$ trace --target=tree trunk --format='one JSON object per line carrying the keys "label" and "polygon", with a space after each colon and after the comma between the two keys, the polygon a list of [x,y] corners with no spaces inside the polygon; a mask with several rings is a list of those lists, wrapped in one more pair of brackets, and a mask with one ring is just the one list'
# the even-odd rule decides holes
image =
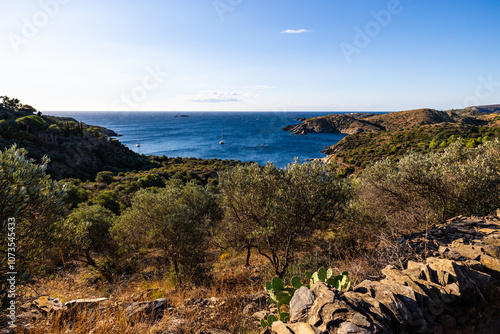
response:
{"label": "tree trunk", "polygon": [[182,281],[180,275],[179,266],[177,260],[173,260],[174,270],[178,286],[182,285]]}
{"label": "tree trunk", "polygon": [[251,245],[249,244],[246,246],[247,250],[246,261],[245,266],[248,267],[250,266],[250,262],[248,261],[250,261],[251,251]]}
{"label": "tree trunk", "polygon": [[88,265],[95,267],[97,267],[96,263],[95,262],[90,255],[90,249],[86,249],[85,252],[86,261]]}

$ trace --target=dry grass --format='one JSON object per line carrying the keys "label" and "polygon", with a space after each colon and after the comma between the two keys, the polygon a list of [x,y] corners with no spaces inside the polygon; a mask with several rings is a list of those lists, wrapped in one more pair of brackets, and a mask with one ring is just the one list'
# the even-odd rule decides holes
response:
{"label": "dry grass", "polygon": [[[205,286],[186,285],[177,289],[171,279],[162,277],[161,271],[153,267],[149,267],[134,275],[121,277],[111,283],[103,281],[97,272],[77,265],[60,271],[49,278],[38,279],[32,286],[24,288],[19,301],[21,305],[32,301],[41,296],[48,296],[60,299],[63,303],[74,299],[95,298],[109,298],[96,308],[79,311],[69,317],[67,313],[54,314],[36,319],[18,319],[20,327],[16,332],[35,334],[60,333],[74,333],[78,334],[97,333],[195,333],[213,328],[225,330],[234,333],[258,333],[258,327],[242,318],[241,311],[248,303],[242,296],[263,290],[261,282],[255,280],[256,267],[249,269],[238,263],[243,262],[236,256],[231,256],[215,265],[213,280]],[[129,319],[124,310],[133,302],[151,301],[160,298],[167,298],[168,306],[160,320],[144,315],[134,319]],[[209,305],[197,305],[196,300],[213,298],[215,302]],[[194,301],[192,305],[184,305],[189,298]]]}
{"label": "dry grass", "polygon": [[[66,312],[36,319],[19,319],[18,324],[22,325],[17,332],[34,334],[63,333],[87,334],[108,333],[200,333],[214,328],[232,333],[259,333],[260,329],[258,323],[251,319],[242,315],[242,311],[249,302],[242,296],[262,291],[264,282],[272,273],[263,271],[265,261],[256,254],[252,255],[252,267],[248,268],[244,267],[244,256],[236,254],[225,254],[214,267],[212,281],[204,286],[185,285],[181,288],[176,288],[171,280],[163,276],[160,268],[152,265],[133,275],[116,278],[112,284],[103,280],[97,272],[81,266],[70,266],[49,278],[39,279],[30,287],[22,289],[22,304],[32,301],[40,296],[48,296],[61,299],[62,303],[75,299],[108,297],[108,300],[99,304],[98,308],[83,310],[70,315]],[[339,271],[347,270],[353,282],[377,278],[379,265],[373,261],[376,255],[368,256],[347,252],[334,257],[329,262],[330,266]],[[150,315],[142,315],[137,318],[131,319],[126,316],[125,308],[133,302],[151,301],[160,298],[167,298],[168,304],[163,316],[155,319]],[[210,300],[214,302],[202,304],[200,300]]]}

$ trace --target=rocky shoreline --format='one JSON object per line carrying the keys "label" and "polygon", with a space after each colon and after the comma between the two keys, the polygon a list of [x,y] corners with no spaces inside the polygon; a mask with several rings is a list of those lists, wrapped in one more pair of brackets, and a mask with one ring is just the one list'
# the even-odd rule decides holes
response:
{"label": "rocky shoreline", "polygon": [[305,135],[308,133],[330,133],[353,134],[365,131],[377,131],[381,130],[381,127],[370,123],[363,120],[363,118],[376,115],[377,114],[360,113],[352,114],[330,115],[307,119],[300,119],[302,123],[295,125],[288,125],[281,130],[291,132],[297,135]]}

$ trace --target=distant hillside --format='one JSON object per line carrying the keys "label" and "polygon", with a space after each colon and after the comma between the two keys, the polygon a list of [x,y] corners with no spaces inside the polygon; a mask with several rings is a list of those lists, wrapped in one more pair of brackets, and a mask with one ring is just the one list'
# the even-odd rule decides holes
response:
{"label": "distant hillside", "polygon": [[108,137],[117,135],[112,131],[102,127],[89,125],[79,122],[72,118],[48,116],[43,115],[31,106],[23,105],[16,99],[11,99],[4,96],[0,105],[0,150],[15,144],[28,150],[28,156],[39,161],[45,154],[52,160],[47,170],[52,176],[58,179],[73,177],[83,179],[93,179],[99,171],[108,170],[117,172],[154,167],[146,157],[133,152],[118,141]]}
{"label": "distant hillside", "polygon": [[444,149],[453,141],[460,139],[469,147],[474,147],[487,140],[500,136],[500,115],[489,111],[496,110],[494,106],[484,106],[476,110],[472,109],[441,111],[428,108],[381,114],[367,113],[322,116],[303,120],[300,124],[287,126],[283,130],[292,132],[296,134],[319,133],[342,133],[348,135],[335,145],[328,148],[323,151],[327,156],[323,161],[335,161],[345,168],[346,172],[361,169],[376,161],[386,157],[398,158],[411,151],[426,152]]}
{"label": "distant hillside", "polygon": [[385,131],[391,131],[403,129],[432,124],[443,123],[457,123],[457,116],[458,115],[432,109],[418,109],[416,110],[411,110],[384,114],[366,118],[365,121],[378,125]]}
{"label": "distant hillside", "polygon": [[466,110],[470,110],[482,113],[493,113],[500,112],[500,104],[496,104],[498,105],[493,105],[475,106],[467,107]]}
{"label": "distant hillside", "polygon": [[484,122],[476,118],[471,118],[471,113],[466,111],[441,111],[425,108],[420,109],[380,114],[369,113],[332,115],[323,116],[307,119],[300,124],[287,126],[282,130],[293,132],[294,134],[321,133],[333,133],[354,134],[369,131],[390,131],[413,128],[419,126],[443,123],[470,124],[478,124]]}
{"label": "distant hillside", "polygon": [[378,131],[383,129],[380,125],[371,123],[365,120],[370,118],[371,114],[342,114],[340,115],[337,114],[333,115],[329,115],[306,119],[300,124],[286,126],[283,130],[292,132],[295,134],[303,135],[309,133],[335,133],[352,134],[364,131]]}

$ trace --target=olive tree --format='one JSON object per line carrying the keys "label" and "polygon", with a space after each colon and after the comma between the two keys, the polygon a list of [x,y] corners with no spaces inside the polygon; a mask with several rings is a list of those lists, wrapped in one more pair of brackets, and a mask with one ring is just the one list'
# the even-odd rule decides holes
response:
{"label": "olive tree", "polygon": [[478,214],[483,215],[491,213],[500,206],[500,142],[496,139],[475,148],[469,148],[460,142],[455,142],[442,152],[438,153],[422,154],[412,153],[407,155],[398,161],[386,159],[376,163],[365,171],[359,180],[359,202],[361,209],[367,215],[375,219],[386,223],[393,227],[396,233],[407,232],[432,223],[441,223],[450,218],[460,214],[469,215]]}
{"label": "olive tree", "polygon": [[158,248],[164,251],[165,263],[173,268],[178,284],[182,284],[183,276],[195,274],[200,269],[207,259],[209,244],[208,223],[217,216],[217,204],[214,196],[201,186],[194,183],[188,183],[184,185],[179,180],[173,180],[166,183],[166,188],[140,189],[132,199],[130,208],[125,211],[117,220],[112,229],[114,237],[122,247],[126,247],[135,252],[139,252],[149,248]]}
{"label": "olive tree", "polygon": [[27,150],[13,146],[0,152],[0,236],[12,238],[12,242],[5,239],[0,244],[0,251],[3,255],[0,268],[1,272],[0,281],[1,289],[0,298],[4,301],[6,289],[3,287],[6,282],[4,274],[11,270],[6,270],[6,254],[13,251],[9,243],[15,243],[16,265],[15,269],[19,272],[33,272],[41,269],[42,259],[47,257],[47,251],[55,248],[59,239],[59,223],[67,211],[67,207],[63,200],[64,190],[51,180],[45,172],[50,159],[44,157],[41,164],[37,164],[33,160],[26,157]]}
{"label": "olive tree", "polygon": [[46,174],[47,165],[50,160],[43,156],[41,164],[35,163],[33,159],[26,158],[27,150],[14,146],[0,153],[0,200],[2,231],[2,235],[5,235],[5,225],[9,218],[16,219],[16,234],[17,252],[21,263],[26,263],[36,264],[36,259],[43,253],[43,249],[54,242],[57,235],[57,227],[62,218],[67,212],[67,206],[63,200],[65,189],[61,187]]}
{"label": "olive tree", "polygon": [[276,274],[282,278],[297,252],[301,247],[301,242],[317,230],[324,230],[342,214],[346,205],[350,198],[350,189],[347,182],[336,178],[337,172],[332,164],[324,165],[318,162],[300,164],[296,162],[281,170],[269,162],[264,168],[255,164],[248,166],[239,166],[223,174],[221,178],[221,190],[223,198],[224,219],[219,235],[225,243],[245,247],[247,251],[247,265],[250,254],[250,249],[254,248],[271,263]]}
{"label": "olive tree", "polygon": [[98,252],[105,253],[111,250],[111,244],[110,229],[113,223],[115,216],[113,212],[99,205],[89,205],[84,203],[81,204],[71,212],[65,222],[65,229],[68,233],[65,239],[69,244],[69,250],[72,256],[81,261],[95,267],[97,266],[92,254]]}

